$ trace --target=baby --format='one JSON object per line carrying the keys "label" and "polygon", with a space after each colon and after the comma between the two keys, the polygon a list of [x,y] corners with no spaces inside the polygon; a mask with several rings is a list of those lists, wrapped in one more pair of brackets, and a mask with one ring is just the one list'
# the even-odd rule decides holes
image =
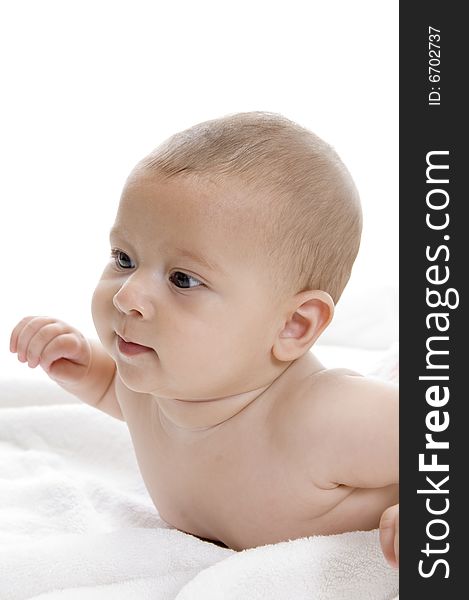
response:
{"label": "baby", "polygon": [[181,531],[239,550],[301,537],[379,528],[383,553],[391,564],[398,565],[398,394],[396,385],[365,377],[348,369],[327,369],[309,350],[333,318],[334,308],[347,282],[359,247],[362,218],[358,195],[350,175],[333,149],[313,133],[274,113],[253,112],[236,114],[198,124],[171,137],[137,165],[127,178],[110,238],[111,256],[92,298],[92,315],[100,341],[87,339],[73,327],[52,317],[25,317],[12,331],[10,349],[32,368],[40,365],[54,381],[83,401],[127,423],[145,485],[162,518]]}

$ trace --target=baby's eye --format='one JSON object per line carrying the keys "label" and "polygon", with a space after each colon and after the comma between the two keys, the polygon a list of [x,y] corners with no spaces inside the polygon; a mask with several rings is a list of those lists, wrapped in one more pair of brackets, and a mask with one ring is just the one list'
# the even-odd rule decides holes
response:
{"label": "baby's eye", "polygon": [[117,249],[113,249],[111,252],[111,255],[114,260],[117,267],[121,269],[127,269],[132,268],[135,266],[132,262],[129,256],[125,253]]}
{"label": "baby's eye", "polygon": [[176,287],[183,288],[189,288],[198,287],[204,284],[195,278],[189,275],[182,272],[177,271],[172,273],[169,279]]}

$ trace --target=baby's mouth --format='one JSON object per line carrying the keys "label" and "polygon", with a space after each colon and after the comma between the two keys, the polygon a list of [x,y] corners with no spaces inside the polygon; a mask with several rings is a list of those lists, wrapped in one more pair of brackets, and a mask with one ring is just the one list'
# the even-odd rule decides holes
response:
{"label": "baby's mouth", "polygon": [[123,354],[127,356],[133,356],[144,353],[153,351],[153,349],[149,347],[138,344],[133,342],[127,341],[117,334],[117,344],[119,351]]}

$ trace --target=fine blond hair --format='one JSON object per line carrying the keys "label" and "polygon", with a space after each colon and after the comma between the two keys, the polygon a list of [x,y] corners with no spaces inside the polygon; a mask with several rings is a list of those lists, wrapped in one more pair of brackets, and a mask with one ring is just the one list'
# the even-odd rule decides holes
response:
{"label": "fine blond hair", "polygon": [[336,304],[348,280],[360,245],[362,216],[358,193],[350,174],[333,148],[309,130],[276,113],[256,111],[229,115],[197,124],[170,137],[141,162],[140,166],[154,170],[168,178],[182,176],[206,177],[213,180],[240,183],[248,189],[261,194],[263,202],[256,201],[251,208],[261,217],[254,220],[263,229],[254,233],[263,244],[276,278],[277,293],[288,294],[310,289],[318,289],[328,292]]}

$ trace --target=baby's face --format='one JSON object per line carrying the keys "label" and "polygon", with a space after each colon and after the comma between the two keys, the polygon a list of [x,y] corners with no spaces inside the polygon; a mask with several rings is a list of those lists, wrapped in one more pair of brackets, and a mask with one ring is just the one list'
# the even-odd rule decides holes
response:
{"label": "baby's face", "polygon": [[[110,239],[112,254],[93,295],[92,308],[94,322],[102,344],[115,361],[121,380],[132,390],[167,398],[190,400],[217,398],[242,393],[267,385],[275,378],[279,366],[271,351],[274,340],[282,325],[278,302],[274,301],[275,282],[270,279],[266,261],[260,254],[249,210],[243,203],[243,193],[236,189],[180,177],[168,181],[143,171],[136,171],[125,186]],[[123,344],[120,338],[148,347],[148,351],[130,354],[135,347]]]}

